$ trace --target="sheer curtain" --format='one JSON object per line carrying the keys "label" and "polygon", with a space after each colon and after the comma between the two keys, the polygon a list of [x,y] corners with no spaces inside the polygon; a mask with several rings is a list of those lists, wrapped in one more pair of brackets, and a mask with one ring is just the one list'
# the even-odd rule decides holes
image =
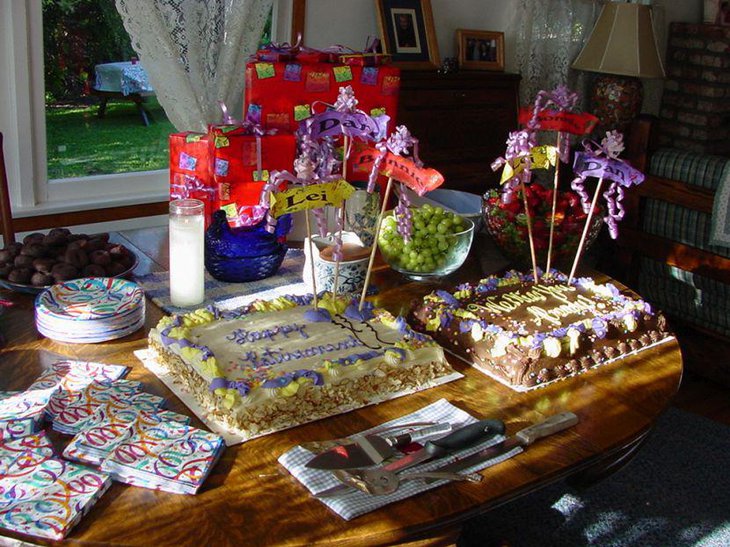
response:
{"label": "sheer curtain", "polygon": [[170,120],[178,130],[203,131],[208,123],[219,122],[221,115],[217,101],[222,100],[233,110],[241,103],[245,76],[245,64],[248,56],[256,51],[273,0],[116,0],[117,8],[159,100]]}
{"label": "sheer curtain", "polygon": [[561,83],[567,85],[585,97],[586,75],[579,71],[571,70],[570,66],[587,39],[600,11],[601,3],[597,0],[518,0],[517,26],[517,65],[522,77],[520,92],[522,105],[531,102],[541,89],[551,90]]}

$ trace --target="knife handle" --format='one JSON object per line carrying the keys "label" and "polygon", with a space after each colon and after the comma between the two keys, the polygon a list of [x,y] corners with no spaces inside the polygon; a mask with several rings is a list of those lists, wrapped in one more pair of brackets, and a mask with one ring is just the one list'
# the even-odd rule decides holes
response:
{"label": "knife handle", "polygon": [[451,423],[439,423],[437,424],[392,437],[393,438],[388,439],[392,446],[400,447],[405,446],[411,443],[420,442],[431,438],[438,435],[450,432],[452,428]]}
{"label": "knife handle", "polygon": [[505,425],[501,420],[485,419],[463,427],[452,433],[440,439],[427,442],[424,447],[426,451],[430,454],[431,458],[438,458],[452,451],[468,447],[480,441],[485,440],[498,434],[503,434],[505,430]]}
{"label": "knife handle", "polygon": [[565,412],[551,416],[546,420],[537,424],[528,427],[516,433],[515,436],[521,440],[524,445],[529,445],[539,439],[568,428],[578,423],[578,418],[573,412]]}

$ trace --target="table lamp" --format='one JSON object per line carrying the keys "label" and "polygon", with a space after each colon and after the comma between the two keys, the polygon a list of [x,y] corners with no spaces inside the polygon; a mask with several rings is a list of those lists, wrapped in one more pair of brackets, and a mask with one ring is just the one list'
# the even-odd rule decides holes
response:
{"label": "table lamp", "polygon": [[640,112],[643,96],[642,84],[639,78],[663,78],[665,74],[659,54],[653,29],[652,14],[649,7],[641,4],[608,2],[604,6],[587,42],[572,65],[576,69],[599,73],[594,82],[591,96],[593,113],[599,118],[601,130],[616,130],[625,131],[629,124]]}

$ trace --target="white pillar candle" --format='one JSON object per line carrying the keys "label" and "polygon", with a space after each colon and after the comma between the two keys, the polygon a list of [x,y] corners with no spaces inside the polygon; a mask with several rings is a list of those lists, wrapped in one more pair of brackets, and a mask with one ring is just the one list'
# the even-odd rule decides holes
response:
{"label": "white pillar candle", "polygon": [[202,303],[205,297],[204,292],[204,204],[199,200],[187,199],[172,201],[170,205],[169,228],[170,282],[170,298],[173,305],[180,307],[189,307]]}

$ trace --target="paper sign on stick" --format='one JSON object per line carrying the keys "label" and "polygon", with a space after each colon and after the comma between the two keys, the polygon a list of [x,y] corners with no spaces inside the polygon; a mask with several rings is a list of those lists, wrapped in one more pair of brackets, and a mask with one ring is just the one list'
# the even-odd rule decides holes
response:
{"label": "paper sign on stick", "polygon": [[326,206],[341,206],[343,201],[349,198],[356,189],[342,178],[331,182],[292,188],[281,192],[271,192],[270,197],[270,214],[276,218],[284,214],[297,212],[308,209],[317,209]]}
{"label": "paper sign on stick", "polygon": [[[598,118],[588,113],[578,113],[565,111],[543,110],[538,113],[537,119],[539,123],[538,128],[542,130],[566,132],[577,135],[585,135],[591,133],[598,123]],[[520,108],[518,121],[521,125],[525,125],[532,119],[534,108]]]}
{"label": "paper sign on stick", "polygon": [[604,178],[615,182],[625,187],[633,185],[640,184],[644,179],[644,174],[622,161],[616,159],[601,157],[597,157],[593,154],[587,154],[583,152],[576,152],[574,164],[574,172],[579,175],[586,177]]}
{"label": "paper sign on stick", "polygon": [[[380,168],[380,173],[406,185],[420,196],[440,186],[444,181],[443,175],[434,169],[417,166],[414,161],[409,158],[387,152]],[[357,171],[370,171],[380,152],[373,148],[366,148],[354,153],[353,163]]]}
{"label": "paper sign on stick", "polygon": [[[530,169],[546,169],[557,164],[558,152],[556,146],[546,145],[533,147],[530,151]],[[509,162],[505,163],[500,182],[502,184],[524,171],[526,158],[518,158],[514,166]]]}
{"label": "paper sign on stick", "polygon": [[346,112],[334,110],[329,110],[313,116],[305,121],[308,133],[315,141],[324,137],[336,137],[343,134],[352,137],[356,137],[372,141],[379,141],[385,138],[389,116],[383,115],[373,118],[362,112]]}

